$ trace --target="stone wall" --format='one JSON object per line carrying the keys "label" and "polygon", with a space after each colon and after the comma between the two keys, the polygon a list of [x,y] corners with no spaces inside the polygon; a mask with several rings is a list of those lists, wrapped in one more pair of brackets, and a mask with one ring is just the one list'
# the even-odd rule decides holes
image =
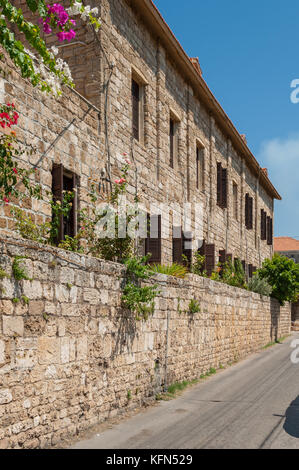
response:
{"label": "stone wall", "polygon": [[[152,282],[158,282],[161,291],[156,300],[155,314],[146,322],[137,322],[134,317],[121,309],[121,288],[125,269],[120,265],[21,240],[7,238],[0,241],[0,265],[10,277],[1,280],[0,323],[0,448],[43,448],[53,445],[129,408],[138,406],[154,398],[164,385],[167,370],[167,383],[197,378],[212,367],[216,368],[242,358],[275,339],[290,333],[291,315],[289,304],[282,308],[274,301],[249,292],[190,275],[184,281],[158,274]],[[16,255],[27,256],[22,262],[29,279],[17,281],[12,276],[12,263]],[[200,305],[200,312],[193,315],[186,313],[191,299],[196,299]]]}

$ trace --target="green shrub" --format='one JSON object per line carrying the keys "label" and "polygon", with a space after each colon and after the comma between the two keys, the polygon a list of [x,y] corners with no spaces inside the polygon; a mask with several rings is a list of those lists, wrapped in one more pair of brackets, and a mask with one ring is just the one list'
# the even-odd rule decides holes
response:
{"label": "green shrub", "polygon": [[272,289],[272,297],[276,298],[282,306],[287,301],[296,302],[299,295],[299,265],[292,260],[277,253],[275,253],[272,259],[266,259],[263,263],[262,268],[257,271],[260,278],[266,280]]}
{"label": "green shrub", "polygon": [[149,286],[141,286],[141,281],[144,280],[149,279],[152,273],[151,267],[147,264],[151,255],[149,253],[147,256],[139,258],[137,257],[128,258],[124,263],[127,269],[127,281],[123,289],[122,302],[123,307],[126,308],[135,314],[137,320],[147,320],[150,314],[153,314],[154,310],[154,300],[158,293],[157,285]]}
{"label": "green shrub", "polygon": [[270,296],[272,292],[272,288],[265,279],[260,278],[258,274],[255,274],[248,284],[248,289],[253,292],[266,296]]}
{"label": "green shrub", "polygon": [[194,314],[199,313],[201,311],[199,302],[197,300],[193,299],[192,298],[189,304],[189,313],[193,315]]}
{"label": "green shrub", "polygon": [[26,272],[24,267],[22,267],[20,263],[23,262],[21,261],[27,258],[23,256],[15,256],[14,259],[13,263],[12,268],[13,275],[16,280],[31,280],[33,279],[29,278]]}
{"label": "green shrub", "polygon": [[185,266],[174,263],[175,264],[169,265],[171,266],[159,265],[153,265],[152,267],[152,271],[156,273],[159,273],[168,275],[184,279],[188,271],[187,267]]}

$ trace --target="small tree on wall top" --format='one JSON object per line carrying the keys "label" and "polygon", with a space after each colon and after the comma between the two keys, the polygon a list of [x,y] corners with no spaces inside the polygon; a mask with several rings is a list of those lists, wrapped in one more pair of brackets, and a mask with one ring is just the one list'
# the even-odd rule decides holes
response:
{"label": "small tree on wall top", "polygon": [[287,301],[293,302],[297,301],[299,294],[299,265],[292,260],[284,256],[277,254],[275,254],[272,259],[266,259],[263,263],[262,268],[258,270],[258,275],[261,279],[265,279],[272,288],[272,297],[276,298],[282,306]]}

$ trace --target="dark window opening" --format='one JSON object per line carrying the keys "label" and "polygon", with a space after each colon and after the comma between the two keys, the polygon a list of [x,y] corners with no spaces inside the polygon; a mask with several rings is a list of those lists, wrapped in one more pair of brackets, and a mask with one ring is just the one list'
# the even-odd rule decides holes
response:
{"label": "dark window opening", "polygon": [[223,168],[220,162],[218,162],[217,165],[217,205],[222,208],[227,208],[227,169]]}
{"label": "dark window opening", "polygon": [[132,125],[133,137],[137,140],[139,141],[140,132],[139,125],[139,117],[140,113],[139,109],[140,97],[140,87],[138,83],[133,79],[132,80]]}
{"label": "dark window opening", "polygon": [[147,214],[147,219],[148,233],[145,244],[145,254],[151,254],[151,258],[149,259],[149,263],[154,264],[161,264],[161,244],[162,240],[161,235],[161,215],[151,215]]}
{"label": "dark window opening", "polygon": [[54,164],[52,172],[52,188],[53,198],[56,203],[58,201],[63,202],[63,191],[69,191],[74,192],[74,197],[72,201],[72,207],[67,218],[60,213],[59,220],[58,234],[55,241],[57,245],[64,240],[66,236],[72,237],[76,236],[78,228],[78,194],[79,178],[73,173],[68,171],[60,164]]}
{"label": "dark window opening", "polygon": [[245,199],[245,225],[248,230],[252,230],[253,228],[253,198],[249,196],[249,195],[247,192]]}
{"label": "dark window opening", "polygon": [[170,119],[170,133],[169,131],[170,137],[170,167],[173,168],[174,168],[174,162],[175,144],[175,123],[173,119]]}

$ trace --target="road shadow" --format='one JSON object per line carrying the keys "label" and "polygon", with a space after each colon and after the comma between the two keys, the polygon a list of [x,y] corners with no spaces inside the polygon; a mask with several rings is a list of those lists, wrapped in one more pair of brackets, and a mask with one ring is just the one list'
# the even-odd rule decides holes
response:
{"label": "road shadow", "polygon": [[283,427],[287,434],[288,434],[293,437],[299,438],[299,395],[290,405],[286,412],[286,419]]}

